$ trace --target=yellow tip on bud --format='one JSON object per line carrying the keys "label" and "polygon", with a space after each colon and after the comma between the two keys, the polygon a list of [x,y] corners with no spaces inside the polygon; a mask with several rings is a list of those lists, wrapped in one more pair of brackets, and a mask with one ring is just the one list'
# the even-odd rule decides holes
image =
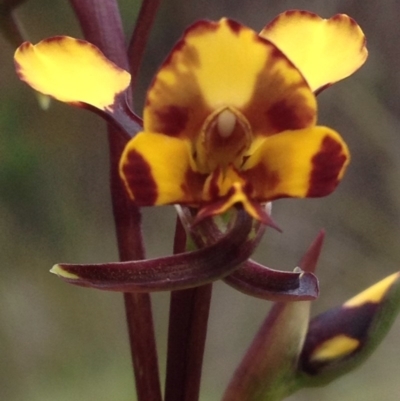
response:
{"label": "yellow tip on bud", "polygon": [[75,274],[68,272],[62,268],[63,267],[58,264],[55,264],[50,270],[51,273],[55,274],[60,277],[68,279],[80,279],[78,278],[80,277]]}
{"label": "yellow tip on bud", "polygon": [[370,303],[379,303],[386,294],[392,285],[399,277],[399,273],[394,273],[357,295],[346,302],[343,306],[346,307],[357,307],[369,302]]}

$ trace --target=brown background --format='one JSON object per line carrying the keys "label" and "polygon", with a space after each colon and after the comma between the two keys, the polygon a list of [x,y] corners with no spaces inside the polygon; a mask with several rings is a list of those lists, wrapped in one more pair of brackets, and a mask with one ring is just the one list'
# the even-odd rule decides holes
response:
{"label": "brown background", "polygon": [[[55,262],[100,262],[116,260],[116,253],[108,190],[108,166],[106,140],[103,122],[94,115],[54,102],[48,112],[41,111],[32,92],[15,77],[12,61],[13,48],[0,37],[0,377],[0,395],[4,401],[133,400],[133,387],[121,295],[69,286],[47,272]],[[324,226],[328,234],[319,269],[321,297],[313,306],[314,314],[340,303],[381,278],[399,269],[400,153],[400,68],[400,5],[394,0],[379,1],[344,0],[316,1],[306,0],[192,1],[164,0],[149,45],[142,74],[137,103],[141,104],[147,86],[156,69],[185,27],[196,19],[228,16],[259,30],[279,12],[292,8],[305,8],[327,18],[339,12],[348,14],[357,20],[367,35],[370,54],[368,62],[356,75],[324,92],[319,98],[319,122],[337,129],[350,145],[352,162],[344,181],[332,196],[317,200],[284,200],[274,203],[274,217],[285,233],[268,232],[258,252],[258,260],[274,268],[292,269],[319,229]],[[249,298],[221,284],[216,284],[206,354],[202,401],[217,400],[245,349],[269,307],[270,303]],[[301,391],[290,401],[315,400],[374,400],[397,401],[399,392],[400,319],[384,343],[363,367],[323,389]],[[32,42],[57,34],[81,35],[67,0],[31,0],[19,8],[18,13]],[[144,209],[146,238],[149,256],[170,254],[174,215],[173,208]],[[161,369],[164,373],[165,335],[168,299],[166,293],[154,296]],[[137,13],[137,1],[120,1],[128,34]]]}

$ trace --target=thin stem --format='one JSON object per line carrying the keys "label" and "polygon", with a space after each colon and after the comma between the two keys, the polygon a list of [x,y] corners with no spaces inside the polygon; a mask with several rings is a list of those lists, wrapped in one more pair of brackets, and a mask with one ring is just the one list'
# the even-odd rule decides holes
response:
{"label": "thin stem", "polygon": [[[124,300],[132,360],[135,374],[136,389],[139,401],[162,401],[159,376],[157,355],[150,297],[148,293],[124,293]],[[113,209],[116,228],[119,252],[121,261],[127,260],[144,259],[144,250],[141,233],[141,216],[139,211],[127,197],[118,173],[118,163],[125,141],[117,142],[122,136],[117,133],[114,127],[109,126],[109,133],[111,168],[111,190]]]}
{"label": "thin stem", "polygon": [[[168,342],[167,371],[165,391],[165,401],[197,401],[199,397],[202,365],[205,345],[209,312],[212,290],[212,283],[196,288],[171,292]],[[178,217],[174,245],[174,253],[179,253],[185,250],[186,237],[184,229]]]}
{"label": "thin stem", "polygon": [[10,10],[7,12],[4,11],[0,13],[0,27],[1,31],[5,36],[5,37],[12,45],[16,47],[26,40],[26,35],[22,26],[16,16],[13,10]]}
{"label": "thin stem", "polygon": [[124,293],[124,299],[130,344],[131,356],[135,374],[137,396],[139,401],[161,401],[162,399],[157,360],[157,354],[154,339],[154,330],[152,316],[151,302],[149,294],[135,293]]}
{"label": "thin stem", "polygon": [[128,57],[130,66],[131,78],[131,86],[134,91],[136,85],[138,74],[141,64],[148,39],[155,19],[156,14],[162,0],[143,0],[132,36],[128,48]]}
{"label": "thin stem", "polygon": [[[138,294],[124,293],[124,299],[132,358],[135,374],[138,401],[161,401],[161,391],[159,379],[158,365],[150,298],[148,294]],[[126,260],[143,259],[145,255],[141,231],[141,216],[139,210],[128,198],[118,174],[118,166],[121,153],[125,145],[126,141],[121,132],[109,124],[108,134],[110,149],[110,186],[119,253],[122,261]],[[98,46],[106,56],[122,68],[128,69],[129,65],[118,4],[116,0],[69,0],[79,20],[86,39]]]}
{"label": "thin stem", "polygon": [[145,258],[145,252],[141,230],[141,213],[134,203],[130,201],[123,186],[122,181],[119,176],[119,171],[118,167],[121,154],[126,144],[127,138],[120,132],[114,126],[110,124],[108,130],[110,158],[110,187],[112,199],[113,212],[116,228],[116,232],[119,252],[121,261],[130,260],[139,260]]}
{"label": "thin stem", "polygon": [[70,0],[72,6],[76,15],[80,22],[81,28],[86,39],[101,49],[108,58],[122,68],[129,70],[129,64],[126,52],[126,46],[118,4],[116,0]]}

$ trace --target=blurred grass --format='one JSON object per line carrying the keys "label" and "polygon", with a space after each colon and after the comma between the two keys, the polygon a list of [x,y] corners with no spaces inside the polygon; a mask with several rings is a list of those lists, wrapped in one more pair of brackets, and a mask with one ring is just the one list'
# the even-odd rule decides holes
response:
{"label": "blurred grass", "polygon": [[[0,37],[0,225],[0,392],[2,400],[133,400],[133,387],[121,295],[68,286],[49,274],[47,270],[56,262],[99,262],[117,259],[108,190],[108,170],[107,147],[103,124],[96,116],[53,102],[48,112],[41,111],[32,92],[15,77],[12,61],[13,48]],[[381,4],[346,0],[317,1],[293,0],[269,2],[258,0],[239,2],[232,0],[187,2],[170,0],[163,3],[148,48],[138,91],[138,105],[142,104],[146,88],[158,66],[187,25],[199,18],[217,18],[227,15],[259,30],[266,22],[285,9],[304,8],[328,17],[338,12],[347,13],[357,20],[366,32],[370,53],[369,61],[357,75],[331,88],[319,97],[320,123],[336,128],[346,139],[352,152],[352,163],[344,181],[332,196],[317,200],[282,200],[274,204],[275,219],[284,230],[284,235],[269,231],[257,254],[259,260],[275,268],[292,269],[321,226],[326,227],[328,236],[320,264],[321,296],[313,309],[316,313],[338,304],[383,277],[399,269],[400,149],[399,95],[400,71],[397,67],[400,56],[398,17],[400,5],[393,0]],[[267,302],[248,298],[219,283],[214,294],[204,370],[203,400],[217,400],[269,306]],[[290,400],[398,400],[399,322],[386,341],[364,367],[326,388],[300,392]],[[28,2],[17,11],[32,41],[59,34],[82,36],[67,1],[36,0]],[[144,209],[144,227],[149,257],[170,253],[174,214],[172,208]],[[154,298],[162,372],[164,365],[168,296],[158,293]],[[138,1],[120,1],[127,35],[136,16]]]}

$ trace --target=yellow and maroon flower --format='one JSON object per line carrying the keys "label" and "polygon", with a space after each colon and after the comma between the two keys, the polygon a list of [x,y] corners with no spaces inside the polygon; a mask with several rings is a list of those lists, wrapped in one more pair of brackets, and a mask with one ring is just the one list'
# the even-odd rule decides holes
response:
{"label": "yellow and maroon flower", "polygon": [[341,15],[327,21],[306,12],[290,12],[281,15],[259,34],[233,20],[223,19],[217,22],[199,21],[188,29],[157,73],[148,92],[144,112],[144,129],[126,147],[121,163],[121,174],[131,197],[140,205],[156,205],[177,203],[200,207],[199,218],[224,212],[236,203],[241,203],[250,215],[263,221],[269,221],[259,204],[283,197],[318,197],[332,193],[342,177],[349,160],[348,148],[336,132],[326,127],[316,126],[316,101],[314,92],[348,75],[362,64],[366,58],[365,41],[361,30],[349,17]]}
{"label": "yellow and maroon flower", "polygon": [[[177,203],[199,208],[198,219],[223,212],[239,202],[251,216],[266,222],[270,221],[260,204],[283,197],[318,197],[330,194],[340,181],[349,161],[348,148],[338,133],[329,128],[316,125],[317,114],[315,93],[352,73],[362,65],[367,55],[364,35],[356,23],[344,14],[326,20],[305,11],[291,11],[282,14],[263,29],[260,35],[235,21],[223,19],[217,22],[199,21],[188,29],[157,73],[148,92],[144,109],[143,130],[129,142],[123,154],[120,167],[121,175],[130,196],[140,206],[171,204]],[[137,121],[126,105],[125,97],[129,86],[130,77],[128,73],[111,62],[94,46],[86,42],[66,37],[46,39],[35,46],[27,42],[17,50],[15,57],[18,75],[35,89],[62,101],[96,110],[117,122],[131,137],[137,129]]]}

